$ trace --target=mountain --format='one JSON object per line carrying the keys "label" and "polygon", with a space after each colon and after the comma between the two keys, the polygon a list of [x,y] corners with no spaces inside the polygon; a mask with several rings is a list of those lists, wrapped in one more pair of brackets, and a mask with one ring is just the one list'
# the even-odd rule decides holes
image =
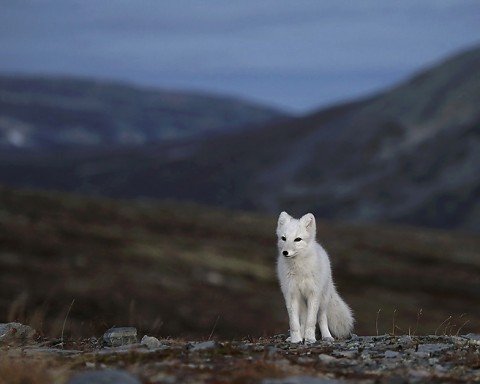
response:
{"label": "mountain", "polygon": [[479,231],[480,227],[480,78],[480,48],[474,48],[423,71],[399,86],[365,99],[343,104],[300,118],[285,120],[255,129],[210,138],[206,140],[189,140],[167,144],[84,152],[64,152],[45,154],[28,153],[5,155],[0,158],[0,180],[14,185],[71,190],[83,193],[131,198],[151,197],[190,200],[224,207],[275,212],[286,210],[295,215],[310,211],[323,218],[357,222],[388,222]]}
{"label": "mountain", "polygon": [[276,110],[236,99],[217,96],[146,89],[118,83],[65,77],[36,77],[0,76],[0,148],[9,149],[18,147],[48,149],[70,146],[104,146],[149,143],[188,137],[230,132],[245,127],[266,122],[286,115]]}

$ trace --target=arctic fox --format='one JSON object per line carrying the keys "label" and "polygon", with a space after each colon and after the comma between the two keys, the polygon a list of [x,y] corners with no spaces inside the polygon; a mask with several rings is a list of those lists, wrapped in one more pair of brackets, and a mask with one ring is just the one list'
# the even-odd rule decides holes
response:
{"label": "arctic fox", "polygon": [[316,240],[316,225],[315,218],[310,212],[298,220],[293,218],[284,211],[279,215],[277,230],[279,255],[278,256],[277,270],[280,284],[285,300],[289,318],[290,336],[287,340],[293,343],[305,342],[312,343],[316,342],[315,329],[317,321],[322,335],[322,339],[333,340],[332,333],[335,337],[342,338],[348,336],[352,330],[354,320],[352,312],[348,305],[341,299],[333,283],[329,258],[326,252]]}

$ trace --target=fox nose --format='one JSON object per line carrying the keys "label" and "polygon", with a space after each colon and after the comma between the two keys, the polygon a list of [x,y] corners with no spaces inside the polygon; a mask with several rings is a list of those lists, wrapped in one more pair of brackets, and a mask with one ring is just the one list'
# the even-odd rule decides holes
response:
{"label": "fox nose", "polygon": [[288,251],[284,251],[281,253],[285,256],[288,256]]}

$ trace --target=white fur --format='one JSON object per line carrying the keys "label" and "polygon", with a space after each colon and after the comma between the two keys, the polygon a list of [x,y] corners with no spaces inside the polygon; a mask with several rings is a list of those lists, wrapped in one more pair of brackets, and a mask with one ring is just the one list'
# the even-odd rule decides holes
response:
{"label": "white fur", "polygon": [[284,211],[279,215],[277,230],[279,255],[278,256],[277,270],[281,288],[284,296],[289,317],[290,333],[289,341],[293,343],[303,342],[312,343],[316,342],[315,333],[315,326],[318,322],[323,339],[333,340],[332,333],[335,337],[342,338],[348,336],[352,331],[354,319],[351,310],[339,295],[333,283],[329,258],[326,252],[316,240],[316,224],[314,216],[310,212],[298,220],[293,218]]}

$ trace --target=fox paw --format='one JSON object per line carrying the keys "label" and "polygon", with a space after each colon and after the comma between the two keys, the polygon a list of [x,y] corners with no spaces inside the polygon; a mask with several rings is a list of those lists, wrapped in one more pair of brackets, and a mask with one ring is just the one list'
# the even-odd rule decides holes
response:
{"label": "fox paw", "polygon": [[292,343],[300,343],[302,342],[302,338],[298,335],[295,335],[287,337],[286,341]]}
{"label": "fox paw", "polygon": [[334,338],[330,336],[326,336],[328,337],[322,337],[323,342],[324,341],[333,342],[334,340]]}
{"label": "fox paw", "polygon": [[316,342],[315,329],[314,327],[306,330],[305,337],[305,344],[312,344]]}

